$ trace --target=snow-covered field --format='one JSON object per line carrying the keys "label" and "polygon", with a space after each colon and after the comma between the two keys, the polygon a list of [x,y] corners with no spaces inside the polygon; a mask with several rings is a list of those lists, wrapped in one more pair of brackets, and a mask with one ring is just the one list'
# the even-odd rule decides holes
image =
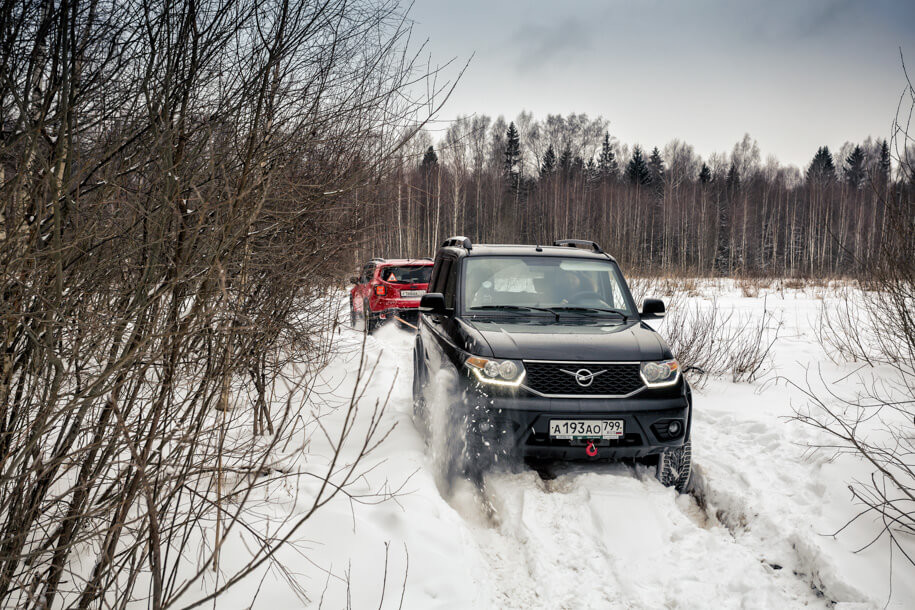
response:
{"label": "snow-covered field", "polygon": [[[710,379],[696,391],[693,433],[694,475],[692,493],[680,495],[660,485],[646,468],[617,465],[579,465],[562,468],[549,480],[530,470],[489,475],[482,491],[466,482],[445,493],[437,483],[433,461],[411,418],[412,334],[388,326],[365,340],[365,359],[375,372],[366,382],[353,438],[365,431],[373,405],[387,403],[379,427],[393,430],[360,468],[355,484],[322,508],[293,535],[294,544],[281,550],[279,557],[290,573],[283,576],[275,568],[254,574],[216,602],[221,607],[292,608],[308,604],[316,608],[714,608],[874,607],[915,608],[915,569],[883,539],[861,551],[878,529],[869,515],[833,536],[861,507],[852,503],[848,482],[868,478],[872,469],[851,457],[809,449],[828,440],[817,431],[789,418],[807,403],[797,385],[829,383],[839,394],[854,395],[861,375],[891,375],[890,370],[860,370],[860,363],[831,363],[816,339],[816,322],[822,303],[845,297],[825,288],[761,291],[756,298],[745,297],[735,285],[718,285],[695,292],[680,302],[707,303],[714,292],[719,308],[759,316],[765,307],[782,326],[761,377],[752,383],[731,383],[729,379]],[[322,425],[330,434],[340,426],[357,377],[363,333],[345,326],[339,331],[334,359],[321,376],[313,408],[322,412]],[[314,492],[313,483],[299,482],[265,489],[264,523],[301,511]],[[313,428],[306,451],[289,459],[290,466],[303,472],[319,472],[330,454],[326,437]],[[911,420],[902,434],[915,435]],[[652,324],[663,333],[664,321]]]}

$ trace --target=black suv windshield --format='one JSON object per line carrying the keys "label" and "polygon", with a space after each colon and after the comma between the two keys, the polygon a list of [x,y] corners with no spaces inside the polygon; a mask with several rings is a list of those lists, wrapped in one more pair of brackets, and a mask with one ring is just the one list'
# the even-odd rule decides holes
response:
{"label": "black suv windshield", "polygon": [[618,313],[627,318],[634,315],[624,295],[623,281],[616,266],[609,261],[571,257],[534,256],[530,257],[469,257],[464,264],[464,308],[469,311],[493,311],[504,305],[506,309],[517,308],[549,308],[561,313],[565,311],[597,315]]}
{"label": "black suv windshield", "polygon": [[404,266],[395,266],[383,267],[380,271],[380,278],[384,281],[392,283],[428,283],[430,279],[432,270],[432,265],[406,265]]}

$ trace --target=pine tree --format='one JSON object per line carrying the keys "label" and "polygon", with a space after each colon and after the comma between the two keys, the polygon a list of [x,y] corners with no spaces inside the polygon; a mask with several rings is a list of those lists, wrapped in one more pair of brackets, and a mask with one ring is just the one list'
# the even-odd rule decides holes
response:
{"label": "pine tree", "polygon": [[522,164],[520,144],[520,136],[513,122],[511,122],[506,133],[506,140],[504,158],[504,171],[505,177],[511,189],[516,190],[520,187],[520,179],[522,171]]}
{"label": "pine tree", "polygon": [[612,182],[616,180],[618,176],[619,168],[616,158],[611,146],[608,131],[603,141],[602,146],[597,165],[600,178],[606,182]]}
{"label": "pine tree", "polygon": [[651,179],[649,170],[646,164],[639,146],[635,145],[633,149],[633,153],[626,170],[626,176],[630,183],[634,185],[644,185],[649,184]]}
{"label": "pine tree", "polygon": [[866,176],[866,161],[863,149],[856,145],[845,161],[844,174],[844,178],[847,183],[855,189],[859,189],[863,186]]}
{"label": "pine tree", "polygon": [[547,176],[553,174],[556,169],[556,156],[552,145],[550,145],[543,157],[540,172],[541,177]]}
{"label": "pine tree", "polygon": [[827,146],[824,146],[819,148],[811,163],[807,171],[807,178],[808,182],[814,182],[823,185],[831,183],[836,180],[836,171],[832,156]]}
{"label": "pine tree", "polygon": [[707,164],[703,162],[702,166],[699,173],[699,180],[701,184],[707,184],[712,181],[712,176],[711,171]]}

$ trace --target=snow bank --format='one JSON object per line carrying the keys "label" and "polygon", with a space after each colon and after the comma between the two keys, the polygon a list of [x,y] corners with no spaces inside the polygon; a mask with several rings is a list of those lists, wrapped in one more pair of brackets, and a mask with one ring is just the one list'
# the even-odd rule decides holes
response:
{"label": "snow bank", "polygon": [[[388,401],[382,424],[393,431],[361,469],[358,484],[323,508],[294,535],[294,544],[279,551],[288,574],[265,568],[219,599],[218,607],[286,608],[290,607],[471,608],[697,608],[878,607],[915,608],[915,570],[896,554],[890,582],[890,551],[883,540],[856,554],[874,532],[864,520],[837,536],[831,536],[862,508],[849,501],[848,480],[869,475],[866,466],[848,455],[838,457],[809,449],[826,440],[815,431],[790,419],[805,397],[787,381],[804,386],[812,371],[842,390],[860,364],[835,364],[826,358],[815,337],[816,320],[823,302],[840,296],[828,287],[789,289],[776,285],[745,297],[745,286],[719,283],[695,284],[683,298],[701,304],[715,298],[720,307],[760,316],[764,305],[782,324],[779,339],[756,382],[735,384],[725,379],[709,379],[696,394],[693,439],[695,474],[692,494],[679,495],[657,483],[647,469],[613,465],[566,466],[547,481],[530,469],[488,475],[481,490],[464,482],[442,494],[435,453],[427,449],[411,418],[412,334],[387,326],[366,340],[366,360],[377,369],[364,386],[363,406]],[[362,333],[344,327],[337,338],[336,353],[320,382],[329,392],[316,405],[327,430],[340,424],[340,396],[349,396],[356,380]],[[303,478],[282,488],[265,490],[264,528],[302,507],[315,492]],[[306,450],[293,465],[303,473],[326,462],[329,446],[312,427]],[[448,433],[442,421],[432,421],[438,435]],[[245,554],[241,538],[231,552]]]}

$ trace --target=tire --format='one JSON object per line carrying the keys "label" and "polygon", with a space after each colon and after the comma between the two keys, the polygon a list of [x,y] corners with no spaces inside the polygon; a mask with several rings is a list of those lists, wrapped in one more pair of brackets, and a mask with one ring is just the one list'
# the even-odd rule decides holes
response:
{"label": "tire", "polygon": [[377,325],[377,320],[373,318],[371,310],[368,301],[363,301],[363,315],[365,327],[366,332],[371,333],[376,329]]}
{"label": "tire", "polygon": [[426,409],[425,396],[425,385],[422,374],[419,349],[420,350],[419,344],[417,341],[414,346],[413,367],[412,398],[413,398],[413,419],[415,424],[425,438],[429,437],[429,429],[428,414]]}
{"label": "tire", "polygon": [[659,456],[656,475],[661,484],[667,487],[673,487],[680,493],[686,492],[689,484],[691,473],[691,439],[686,441],[682,447],[669,449]]}

